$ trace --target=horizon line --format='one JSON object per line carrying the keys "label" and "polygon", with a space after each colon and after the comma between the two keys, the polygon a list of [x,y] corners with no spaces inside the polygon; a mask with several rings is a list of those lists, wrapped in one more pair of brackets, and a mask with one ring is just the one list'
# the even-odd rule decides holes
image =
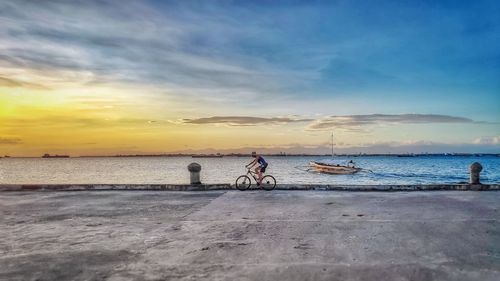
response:
{"label": "horizon line", "polygon": [[[189,157],[194,156],[219,157],[244,157],[251,156],[251,153],[225,153],[227,154],[219,153],[162,153],[158,154],[124,154],[102,155],[77,155],[73,156],[70,154],[58,154],[50,155],[46,158],[100,158],[111,157],[109,158],[118,157]],[[468,152],[443,152],[439,153],[349,153],[333,154],[333,156],[408,156],[412,157],[423,156],[500,156],[500,152],[495,153],[487,152],[476,152],[472,153]],[[268,156],[277,156],[281,157],[294,156],[332,156],[332,154],[319,154],[297,153],[262,153],[259,155]],[[0,156],[0,158],[45,158],[44,155],[40,156],[19,156],[3,155],[5,156]]]}

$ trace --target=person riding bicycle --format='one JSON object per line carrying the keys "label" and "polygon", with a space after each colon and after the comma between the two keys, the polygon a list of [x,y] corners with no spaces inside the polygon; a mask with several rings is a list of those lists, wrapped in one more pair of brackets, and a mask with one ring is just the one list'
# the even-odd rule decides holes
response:
{"label": "person riding bicycle", "polygon": [[256,165],[258,164],[258,165],[255,169],[255,171],[258,175],[258,180],[257,185],[260,185],[262,181],[263,173],[265,172],[268,165],[268,164],[262,156],[256,154],[256,152],[252,152],[251,156],[254,158],[249,164],[245,166],[246,168],[250,169]]}

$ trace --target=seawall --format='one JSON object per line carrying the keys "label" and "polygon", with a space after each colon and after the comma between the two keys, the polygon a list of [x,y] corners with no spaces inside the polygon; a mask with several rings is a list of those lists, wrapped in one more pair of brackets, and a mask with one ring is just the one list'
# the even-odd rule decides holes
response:
{"label": "seawall", "polygon": [[[227,190],[235,189],[234,185],[224,184],[201,184],[197,185],[185,184],[0,184],[0,192],[11,191],[73,191],[96,190],[137,190],[192,191]],[[330,185],[324,184],[278,184],[275,190],[314,190],[337,191],[426,191],[450,190],[461,191],[493,191],[500,190],[500,184],[439,184],[417,185],[338,185],[334,184]]]}

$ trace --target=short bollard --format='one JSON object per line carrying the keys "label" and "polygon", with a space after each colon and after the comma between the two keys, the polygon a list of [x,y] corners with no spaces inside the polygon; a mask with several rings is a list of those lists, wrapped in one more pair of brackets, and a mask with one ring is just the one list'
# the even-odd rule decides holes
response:
{"label": "short bollard", "polygon": [[480,163],[476,162],[475,162],[471,164],[469,168],[470,172],[470,184],[480,184],[480,173],[482,170],[482,166]]}
{"label": "short bollard", "polygon": [[200,177],[201,165],[197,163],[190,163],[187,168],[190,173],[190,184],[201,184]]}

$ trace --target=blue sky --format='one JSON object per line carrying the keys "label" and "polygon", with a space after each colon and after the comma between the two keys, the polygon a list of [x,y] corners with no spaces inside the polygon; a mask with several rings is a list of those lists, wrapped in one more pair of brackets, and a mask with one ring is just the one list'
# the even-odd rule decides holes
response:
{"label": "blue sky", "polygon": [[[141,109],[132,114],[145,120],[166,121],[184,127],[172,130],[193,130],[212,125],[230,125],[225,132],[218,132],[221,138],[248,125],[264,126],[280,124],[279,132],[297,139],[298,144],[318,144],[332,130],[346,131],[343,141],[367,146],[360,140],[371,136],[375,144],[400,143],[478,144],[493,145],[487,151],[498,151],[500,129],[500,2],[496,1],[22,1],[5,1],[0,2],[0,82],[6,89],[5,95],[16,87],[16,93],[35,88],[58,91],[64,88],[79,88],[71,93],[57,94],[75,103],[91,98],[127,103]],[[232,147],[256,146],[260,143],[237,143]],[[23,138],[15,132],[3,132],[11,138]],[[272,145],[291,145],[281,138]],[[215,136],[208,146],[212,147],[219,141]],[[12,115],[23,115],[18,107]],[[164,104],[161,114],[155,109]],[[248,120],[261,120],[256,123],[248,124]],[[312,141],[306,141],[304,135],[309,135]],[[204,122],[181,121],[199,119]],[[109,108],[118,104],[105,104]],[[366,134],[356,136],[355,131]],[[325,132],[316,132],[319,127]]]}
{"label": "blue sky", "polygon": [[[422,102],[423,98],[433,98],[444,104],[451,98],[464,104],[455,103],[452,107],[468,108],[469,98],[473,94],[483,108],[496,109],[490,101],[499,99],[500,79],[500,65],[499,4],[495,1],[301,1],[227,1],[217,2],[203,1],[204,5],[182,2],[182,5],[161,5],[166,14],[174,17],[179,24],[197,23],[202,27],[187,38],[185,51],[225,57],[242,65],[247,68],[267,71],[289,81],[273,89],[303,97],[312,95],[316,98],[331,97],[348,94],[369,99],[388,97],[396,97],[402,100],[397,104],[412,104],[414,110],[436,110],[430,102]],[[485,115],[493,120],[499,116]]]}

